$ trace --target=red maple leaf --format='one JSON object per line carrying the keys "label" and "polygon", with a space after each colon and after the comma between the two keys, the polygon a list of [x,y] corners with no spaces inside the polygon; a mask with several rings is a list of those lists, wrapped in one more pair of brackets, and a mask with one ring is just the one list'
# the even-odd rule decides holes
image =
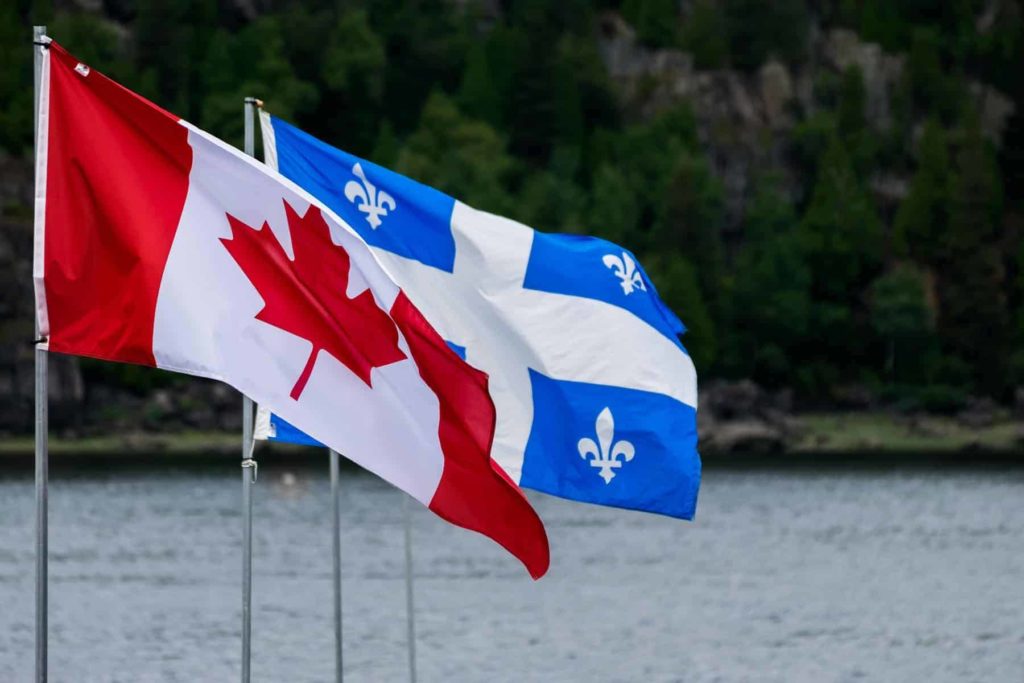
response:
{"label": "red maple leaf", "polygon": [[378,306],[371,292],[367,289],[352,299],[346,295],[351,259],[346,251],[331,241],[329,229],[319,209],[312,205],[301,218],[286,201],[285,207],[295,258],[290,260],[266,223],[257,231],[228,213],[233,238],[220,240],[264,300],[264,308],[256,315],[257,319],[308,340],[314,345],[290,396],[297,401],[309,378],[319,352],[326,351],[347,367],[369,386],[371,370],[402,360],[407,356],[398,348],[398,330],[390,316]]}

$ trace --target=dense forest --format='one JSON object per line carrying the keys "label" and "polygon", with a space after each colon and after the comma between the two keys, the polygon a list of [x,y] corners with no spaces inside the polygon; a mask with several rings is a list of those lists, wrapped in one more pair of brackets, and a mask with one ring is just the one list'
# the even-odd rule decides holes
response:
{"label": "dense forest", "polygon": [[[235,143],[241,142],[243,96],[260,96],[270,110],[331,143],[429,183],[479,208],[505,214],[540,230],[591,233],[619,243],[636,252],[663,296],[690,329],[684,340],[703,378],[751,378],[768,388],[791,388],[806,406],[865,400],[932,410],[955,410],[972,394],[1007,401],[1024,381],[1024,76],[1024,10],[1014,0],[834,0],[825,2],[736,0],[523,0],[519,1],[425,0],[97,0],[73,2],[12,1],[0,4],[0,155],[26,159],[31,153],[31,23],[48,23],[50,34],[82,59],[166,108]],[[753,115],[740,105],[752,98]]]}

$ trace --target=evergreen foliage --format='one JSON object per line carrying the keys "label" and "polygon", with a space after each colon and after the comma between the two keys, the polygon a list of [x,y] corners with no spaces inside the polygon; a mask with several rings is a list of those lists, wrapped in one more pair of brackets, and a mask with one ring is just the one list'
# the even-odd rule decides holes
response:
{"label": "evergreen foliage", "polygon": [[659,253],[677,253],[690,255],[691,262],[697,266],[696,276],[700,292],[713,315],[716,319],[724,270],[722,238],[724,204],[721,187],[705,160],[688,154],[680,156],[665,191],[665,197],[657,217],[651,246]]}
{"label": "evergreen foliage", "polygon": [[[818,391],[841,380],[853,380],[860,367],[868,363],[871,355],[864,342],[871,338],[863,317],[862,291],[882,265],[882,229],[869,196],[856,175],[848,154],[837,136],[833,136],[819,163],[813,195],[797,229],[799,250],[810,271],[812,303],[810,323],[814,336],[806,338],[799,355],[816,359],[815,363],[808,366],[807,388]],[[857,338],[861,343],[850,343]]]}
{"label": "evergreen foliage", "polygon": [[919,262],[935,267],[939,265],[944,251],[944,243],[948,222],[951,171],[945,131],[936,121],[930,120],[925,124],[918,146],[918,166],[911,182],[908,194],[900,206],[894,222],[894,241],[896,249],[900,254],[911,256]]}
{"label": "evergreen foliage", "polygon": [[871,324],[887,345],[885,371],[890,380],[906,383],[922,380],[923,360],[930,349],[935,320],[935,312],[928,302],[928,281],[923,271],[911,264],[899,264],[889,272],[881,276],[872,284],[870,292]]}
{"label": "evergreen foliage", "polygon": [[979,388],[988,392],[998,392],[1005,378],[1001,375],[1006,361],[1009,327],[1005,290],[1005,273],[999,247],[1002,197],[998,171],[991,153],[974,120],[957,132],[950,197],[949,222],[944,241],[943,266],[940,293],[942,304],[940,326],[949,351],[970,365]]}
{"label": "evergreen foliage", "polygon": [[674,311],[685,312],[685,321],[688,331],[684,339],[684,343],[699,372],[708,371],[714,367],[718,346],[715,323],[709,313],[699,287],[696,269],[686,258],[675,254],[654,253],[645,257],[645,268],[654,283],[660,296]]}
{"label": "evergreen foliage", "polygon": [[[836,0],[825,3],[748,0],[520,0],[513,2],[430,0],[272,0],[254,5],[213,0],[141,0],[100,5],[17,0],[0,4],[0,157],[25,157],[32,151],[32,56],[27,44],[32,21],[49,23],[50,33],[92,66],[230,142],[241,143],[243,96],[260,96],[274,113],[342,148],[397,169],[477,207],[513,217],[539,229],[595,234],[635,251],[664,298],[690,329],[684,340],[703,376],[744,376],[818,402],[852,381],[882,388],[882,396],[912,396],[916,404],[954,409],[968,391],[1007,398],[1024,377],[1024,235],[1020,191],[1024,184],[1024,13],[1019,2]],[[736,187],[721,157],[708,157],[707,136],[687,103],[660,101],[639,117],[611,82],[600,40],[608,12],[616,12],[634,27],[641,46],[685,50],[698,70],[736,69],[736,83],[755,83],[766,60],[777,60],[808,76],[790,114],[793,120],[741,163],[764,164],[737,217],[723,189]],[[814,39],[841,26],[903,58],[902,83],[890,93],[891,124],[870,120],[876,93],[856,64],[842,71],[808,59]],[[977,91],[988,85],[1000,89],[1016,105],[998,154],[984,133]],[[900,202],[872,190],[880,176],[909,179]]]}
{"label": "evergreen foliage", "polygon": [[499,212],[507,212],[510,203],[505,181],[515,164],[505,151],[505,142],[495,130],[486,123],[468,118],[460,112],[451,99],[436,91],[425,104],[418,127],[410,136],[398,156],[396,170],[452,195],[477,208]]}
{"label": "evergreen foliage", "polygon": [[29,45],[30,28],[21,22],[16,6],[12,3],[0,3],[0,147],[15,154],[24,153],[30,150],[32,142],[33,112],[32,71],[33,57]]}
{"label": "evergreen foliage", "polygon": [[623,16],[636,28],[638,38],[645,44],[656,47],[665,47],[672,46],[678,39],[678,21],[677,4],[675,0],[624,0],[622,7]]}
{"label": "evergreen foliage", "polygon": [[729,45],[725,18],[717,3],[712,0],[696,0],[682,30],[682,43],[684,48],[693,55],[695,66],[704,69],[713,69],[725,66],[729,56]]}
{"label": "evergreen foliage", "polygon": [[773,178],[767,178],[762,181],[746,217],[745,232],[747,239],[737,258],[729,316],[729,327],[733,331],[727,366],[731,374],[752,377],[771,386],[783,386],[790,380],[799,344],[809,333],[811,309],[811,271],[800,253],[797,230],[797,218],[790,203],[780,193]]}
{"label": "evergreen foliage", "polygon": [[808,42],[809,14],[804,0],[778,0],[768,3],[761,0],[731,0],[723,3],[725,23],[729,42],[732,64],[740,69],[754,70],[770,57],[785,62],[796,62],[805,56]]}

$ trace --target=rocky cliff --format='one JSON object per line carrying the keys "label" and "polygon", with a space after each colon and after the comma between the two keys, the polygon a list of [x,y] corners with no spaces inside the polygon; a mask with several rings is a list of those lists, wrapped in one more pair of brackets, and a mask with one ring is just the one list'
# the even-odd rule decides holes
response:
{"label": "rocky cliff", "polygon": [[[826,76],[838,77],[853,65],[859,68],[865,84],[865,119],[879,134],[892,126],[893,102],[904,78],[906,57],[885,53],[879,45],[861,41],[857,34],[847,29],[811,30],[809,59],[795,69],[772,59],[751,74],[732,69],[698,70],[691,55],[676,49],[650,49],[639,43],[635,31],[616,13],[605,13],[599,25],[599,50],[628,115],[642,121],[680,103],[690,104],[698,122],[700,139],[726,192],[729,222],[735,228],[743,215],[753,179],[760,170],[781,170],[790,194],[795,197],[807,188],[800,187],[800,173],[794,169],[788,146],[794,126],[823,109],[816,86]],[[990,86],[972,81],[969,88],[976,102],[984,134],[998,146],[1015,107],[1011,99]],[[878,174],[871,183],[880,203],[894,205],[906,195],[908,176]]]}

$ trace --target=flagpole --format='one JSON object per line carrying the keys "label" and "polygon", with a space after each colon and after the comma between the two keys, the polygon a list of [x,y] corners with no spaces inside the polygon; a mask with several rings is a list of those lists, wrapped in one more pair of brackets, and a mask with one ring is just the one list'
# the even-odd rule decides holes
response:
{"label": "flagpole", "polygon": [[[35,680],[39,683],[45,683],[48,676],[48,361],[47,351],[40,345],[38,317],[34,310],[36,343],[34,352],[35,368],[35,490],[36,512],[36,586],[35,639]],[[42,54],[40,43],[46,32],[46,26],[38,25],[33,27],[34,76],[34,108],[35,154],[39,153],[38,144],[39,108]]]}
{"label": "flagpole", "polygon": [[[251,488],[256,478],[256,462],[252,459],[253,447],[254,408],[252,399],[243,395],[242,458],[242,507],[243,529],[242,586],[242,656],[241,679],[242,683],[249,683],[251,675],[251,623],[252,579],[252,493]],[[255,148],[253,118],[255,114],[256,98],[246,97],[244,101],[244,152],[253,157],[255,153]]]}
{"label": "flagpole", "polygon": [[243,528],[242,577],[242,670],[241,677],[242,683],[250,683],[251,655],[251,610],[252,588],[252,496],[251,489],[255,476],[255,461],[251,459],[253,443],[253,404],[250,398],[243,396],[242,464],[242,506]]}
{"label": "flagpole", "polygon": [[336,670],[336,679],[338,683],[343,681],[342,592],[341,565],[340,493],[340,456],[335,450],[329,448],[330,458],[330,478],[332,501],[333,542],[333,571],[334,611]]}
{"label": "flagpole", "polygon": [[403,513],[405,556],[405,572],[406,594],[408,656],[410,683],[416,683],[416,651],[415,618],[413,583],[413,568],[411,522],[411,514],[408,494],[403,496]]}

